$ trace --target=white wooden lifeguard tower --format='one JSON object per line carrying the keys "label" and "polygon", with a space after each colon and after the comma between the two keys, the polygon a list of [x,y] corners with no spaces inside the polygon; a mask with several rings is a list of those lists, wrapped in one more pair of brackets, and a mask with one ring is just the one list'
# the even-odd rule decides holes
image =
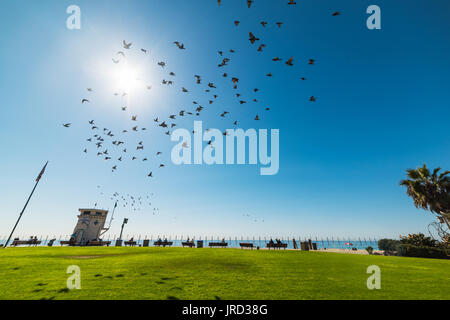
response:
{"label": "white wooden lifeguard tower", "polygon": [[72,238],[73,244],[81,246],[86,245],[90,241],[95,241],[99,240],[100,236],[104,233],[110,229],[104,227],[108,213],[108,210],[92,209],[79,209],[80,213],[78,216],[78,221],[73,233]]}

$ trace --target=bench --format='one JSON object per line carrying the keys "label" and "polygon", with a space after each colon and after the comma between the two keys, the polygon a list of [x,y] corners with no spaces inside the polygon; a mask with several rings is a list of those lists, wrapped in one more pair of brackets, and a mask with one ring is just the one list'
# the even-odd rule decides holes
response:
{"label": "bench", "polygon": [[150,242],[151,241],[147,239],[143,241],[143,247],[149,247]]}
{"label": "bench", "polygon": [[288,248],[287,247],[287,244],[283,243],[267,243],[266,247],[270,250],[270,248],[279,249],[283,248],[284,249]]}
{"label": "bench", "polygon": [[88,246],[105,246],[105,245],[109,247],[111,243],[111,241],[90,241],[85,245]]}
{"label": "bench", "polygon": [[249,248],[253,249],[254,248],[254,244],[252,243],[240,243],[241,250],[243,248]]}
{"label": "bench", "polygon": [[32,245],[36,246],[41,244],[41,241],[37,240],[29,240],[25,241],[21,240],[14,240],[11,245],[12,246],[17,247],[15,246],[26,245],[32,246]]}
{"label": "bench", "polygon": [[209,245],[209,247],[227,247],[228,245],[228,243],[224,242],[210,242]]}
{"label": "bench", "polygon": [[126,246],[136,246],[137,244],[137,242],[135,241],[125,241],[124,244]]}
{"label": "bench", "polygon": [[191,242],[182,242],[182,246],[184,247],[186,246],[191,247],[189,248],[195,247],[195,243],[193,241]]}
{"label": "bench", "polygon": [[67,241],[63,240],[65,241],[59,241],[60,245],[62,246],[67,245],[71,245],[71,241]]}
{"label": "bench", "polygon": [[155,240],[154,245],[159,247],[161,246],[165,247],[168,246],[172,246],[173,244],[173,242],[165,241],[167,242],[163,241],[156,241]]}

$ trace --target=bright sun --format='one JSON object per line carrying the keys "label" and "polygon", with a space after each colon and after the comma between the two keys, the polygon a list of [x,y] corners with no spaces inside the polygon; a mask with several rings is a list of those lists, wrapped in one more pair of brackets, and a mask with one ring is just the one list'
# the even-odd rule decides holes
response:
{"label": "bright sun", "polygon": [[112,76],[114,85],[116,86],[117,90],[120,90],[129,94],[138,88],[143,85],[141,80],[139,77],[138,69],[135,68],[126,63],[122,63],[122,64],[115,66]]}

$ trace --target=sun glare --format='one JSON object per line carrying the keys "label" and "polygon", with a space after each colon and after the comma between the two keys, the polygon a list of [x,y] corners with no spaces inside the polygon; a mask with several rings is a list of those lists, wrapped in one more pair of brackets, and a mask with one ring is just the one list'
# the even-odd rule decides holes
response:
{"label": "sun glare", "polygon": [[113,83],[116,89],[125,92],[129,95],[131,93],[143,85],[142,81],[139,77],[138,69],[133,67],[128,64],[123,63],[123,64],[116,66],[113,70],[112,77]]}

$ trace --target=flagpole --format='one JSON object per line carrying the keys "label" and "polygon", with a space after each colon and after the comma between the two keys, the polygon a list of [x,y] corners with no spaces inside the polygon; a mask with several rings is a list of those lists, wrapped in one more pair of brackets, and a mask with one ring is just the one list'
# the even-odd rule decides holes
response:
{"label": "flagpole", "polygon": [[6,248],[9,243],[14,232],[24,212],[27,207],[30,200],[34,193],[36,188],[40,181],[40,179],[45,170],[46,167],[48,163],[48,160],[41,172],[41,173],[36,180],[35,186],[34,187],[26,202],[24,207],[21,212],[18,219],[15,224],[13,229],[6,242],[3,248]]}
{"label": "flagpole", "polygon": [[114,206],[110,221],[108,228],[105,229],[103,233],[100,234],[100,236],[101,236],[110,230],[114,215],[115,210],[117,207],[117,202],[116,200],[115,206]]}

